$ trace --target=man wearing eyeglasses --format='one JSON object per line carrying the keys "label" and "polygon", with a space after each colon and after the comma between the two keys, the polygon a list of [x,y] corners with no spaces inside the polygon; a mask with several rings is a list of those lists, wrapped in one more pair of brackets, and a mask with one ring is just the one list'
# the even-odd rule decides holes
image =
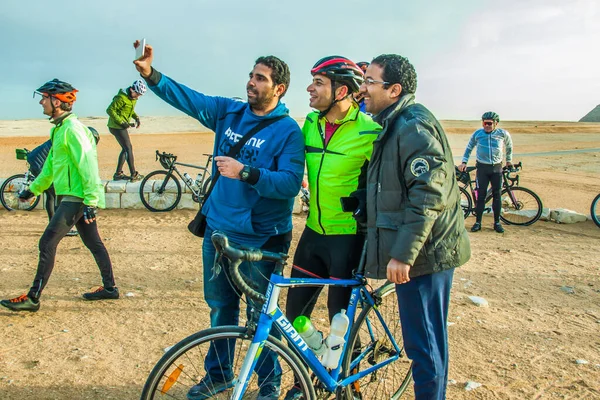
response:
{"label": "man wearing eyeglasses", "polygon": [[482,127],[473,133],[464,153],[462,162],[457,168],[462,172],[466,171],[468,160],[472,151],[476,146],[477,186],[476,221],[470,232],[476,232],[481,230],[481,224],[488,186],[491,184],[493,198],[492,203],[492,208],[494,216],[494,230],[499,233],[503,233],[504,229],[500,223],[502,176],[502,161],[506,152],[506,167],[512,167],[512,140],[508,131],[497,127],[499,120],[499,115],[491,110],[482,115]]}
{"label": "man wearing eyeglasses", "polygon": [[367,175],[367,245],[366,276],[375,279],[387,279],[395,283],[404,343],[407,356],[413,361],[414,390],[416,399],[445,399],[448,374],[447,316],[454,269],[470,259],[470,244],[460,203],[460,194],[455,176],[452,153],[445,132],[436,118],[428,109],[414,101],[418,78],[413,65],[403,56],[386,53],[375,58],[368,67],[360,90],[364,95],[366,109],[383,128],[375,141]]}

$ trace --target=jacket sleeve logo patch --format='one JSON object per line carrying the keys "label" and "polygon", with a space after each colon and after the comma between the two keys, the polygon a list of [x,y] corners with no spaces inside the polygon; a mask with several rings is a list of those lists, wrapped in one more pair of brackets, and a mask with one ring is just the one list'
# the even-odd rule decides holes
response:
{"label": "jacket sleeve logo patch", "polygon": [[428,162],[423,158],[416,158],[411,162],[410,169],[412,174],[416,177],[428,172],[430,168]]}

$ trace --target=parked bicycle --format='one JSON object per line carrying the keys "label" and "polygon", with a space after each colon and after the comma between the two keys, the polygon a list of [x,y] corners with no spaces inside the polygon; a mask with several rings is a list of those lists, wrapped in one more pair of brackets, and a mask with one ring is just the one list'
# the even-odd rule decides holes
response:
{"label": "parked bicycle", "polygon": [[590,211],[592,219],[597,226],[600,227],[600,194],[598,194],[594,199],[592,202]]}
{"label": "parked bicycle", "polygon": [[[203,154],[208,157],[204,167],[185,163],[177,162],[177,156],[156,150],[156,160],[159,161],[165,170],[158,170],[150,173],[142,180],[139,191],[142,202],[147,209],[153,212],[164,212],[173,210],[181,200],[182,192],[181,180],[192,194],[193,201],[198,203],[202,201],[209,187],[212,178],[209,170],[209,166],[212,161],[212,154]],[[187,172],[182,173],[178,170],[177,165],[201,170],[194,181]]]}
{"label": "parked bicycle", "polygon": [[[540,197],[530,189],[519,186],[519,175],[517,174],[522,168],[522,163],[520,162],[510,168],[506,167],[503,168],[503,188],[501,192],[501,210],[500,219],[507,224],[526,226],[533,224],[541,217],[543,206]],[[458,184],[461,194],[461,205],[466,219],[471,213],[475,214],[476,208],[477,190],[476,181],[471,179],[471,172],[477,169],[475,166],[467,167],[466,172],[460,172],[457,167],[456,172],[457,179],[462,185]],[[489,213],[491,210],[491,204],[492,196],[491,189],[486,192],[486,206],[483,213]]]}
{"label": "parked bicycle", "polygon": [[[27,162],[27,171],[23,174],[17,174],[6,179],[0,187],[0,201],[2,204],[8,211],[19,210],[31,211],[38,205],[41,196],[36,196],[26,201],[23,201],[18,198],[18,194],[21,190],[26,188],[34,181],[35,177],[33,173],[29,170],[30,166]],[[16,158],[20,160],[27,160],[27,157],[30,151],[25,148],[21,149],[16,149]]]}
{"label": "parked bicycle", "polygon": [[[281,365],[279,371],[271,371],[271,375],[280,374],[282,396],[295,385],[305,400],[337,398],[356,399],[398,399],[408,387],[412,378],[411,362],[406,356],[403,348],[395,284],[388,282],[376,290],[372,290],[363,274],[365,259],[352,279],[286,278],[282,275],[288,255],[232,247],[223,233],[215,232],[211,238],[219,254],[228,258],[230,276],[236,287],[256,304],[263,306],[257,323],[250,321],[245,327],[225,326],[200,331],[186,338],[168,350],[152,370],[143,389],[141,400],[169,398],[186,399],[187,392],[205,376],[204,359],[209,350],[215,351],[215,341],[227,340],[229,351],[217,355],[222,373],[232,370],[234,379],[224,377],[218,388],[211,389],[216,399],[230,399],[255,398],[261,388],[256,371],[260,353],[268,349],[276,354]],[[340,358],[335,368],[327,371],[278,306],[278,302],[281,288],[290,286],[344,286],[353,287],[347,310],[350,325],[345,335]],[[258,293],[246,276],[238,270],[243,260],[250,261],[268,260],[277,263],[265,294]],[[287,338],[287,345],[268,334],[273,325]]]}

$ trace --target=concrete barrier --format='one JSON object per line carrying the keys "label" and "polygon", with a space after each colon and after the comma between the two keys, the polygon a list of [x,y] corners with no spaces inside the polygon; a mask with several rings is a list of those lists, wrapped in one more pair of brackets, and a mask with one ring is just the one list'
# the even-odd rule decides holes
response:
{"label": "concrete barrier", "polygon": [[[118,181],[102,181],[105,191],[105,209],[146,209],[141,201],[139,193],[140,189],[141,181],[136,182]],[[180,181],[182,189],[182,197],[176,209],[181,209],[198,210],[199,204],[193,201],[191,191]],[[300,214],[306,211],[302,206],[303,204],[299,196],[295,199],[294,210],[294,214]],[[43,195],[35,209],[45,209],[45,195]],[[176,185],[172,182],[167,186],[166,191],[172,193],[176,193]],[[150,188],[148,184],[144,189],[144,196],[148,199]],[[5,178],[0,178],[0,186],[7,179]],[[163,181],[153,181],[155,186]]]}

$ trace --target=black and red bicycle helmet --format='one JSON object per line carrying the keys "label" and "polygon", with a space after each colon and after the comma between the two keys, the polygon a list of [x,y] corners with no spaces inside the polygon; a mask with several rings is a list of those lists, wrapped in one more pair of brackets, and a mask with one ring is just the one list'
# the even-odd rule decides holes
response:
{"label": "black and red bicycle helmet", "polygon": [[312,75],[320,74],[326,76],[333,81],[347,85],[351,93],[358,92],[361,85],[364,81],[364,74],[361,68],[354,62],[342,56],[329,56],[321,59],[315,64],[311,70]]}

